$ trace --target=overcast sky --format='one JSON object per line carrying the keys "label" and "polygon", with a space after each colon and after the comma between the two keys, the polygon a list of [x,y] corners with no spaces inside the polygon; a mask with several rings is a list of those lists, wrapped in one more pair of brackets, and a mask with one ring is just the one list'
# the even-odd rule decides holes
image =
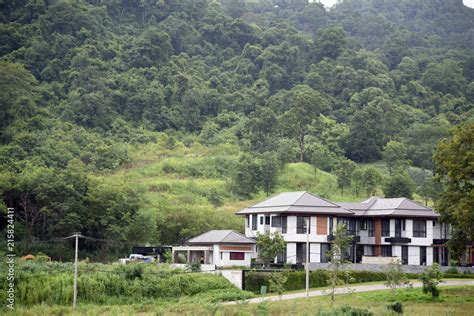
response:
{"label": "overcast sky", "polygon": [[[329,7],[335,4],[337,0],[318,0],[321,2],[327,7]],[[469,7],[474,8],[474,0],[463,0],[464,5],[468,6]]]}

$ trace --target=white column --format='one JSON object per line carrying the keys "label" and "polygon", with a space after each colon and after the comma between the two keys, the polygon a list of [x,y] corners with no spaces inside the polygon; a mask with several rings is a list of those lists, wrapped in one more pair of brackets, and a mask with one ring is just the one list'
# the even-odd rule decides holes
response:
{"label": "white column", "polygon": [[408,249],[408,264],[411,265],[419,265],[420,263],[420,247],[418,246],[409,246]]}
{"label": "white column", "polygon": [[320,262],[320,261],[321,243],[311,243],[310,246],[310,262]]}
{"label": "white column", "polygon": [[430,266],[433,264],[433,247],[426,247],[426,263],[429,267]]}
{"label": "white column", "polygon": [[392,256],[397,257],[400,259],[400,263],[401,261],[401,254],[402,256],[401,250],[401,246],[395,245],[396,246],[392,246]]}
{"label": "white column", "polygon": [[296,263],[296,243],[287,243],[287,263],[293,264]]}

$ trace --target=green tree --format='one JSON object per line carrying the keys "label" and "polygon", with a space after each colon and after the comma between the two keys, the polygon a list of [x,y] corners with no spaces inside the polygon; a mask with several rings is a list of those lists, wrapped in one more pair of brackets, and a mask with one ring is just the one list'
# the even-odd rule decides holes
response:
{"label": "green tree", "polygon": [[383,191],[386,198],[405,197],[411,199],[415,190],[415,184],[409,175],[405,172],[400,172],[388,178],[383,188]]}
{"label": "green tree", "polygon": [[438,176],[443,179],[446,185],[444,190],[440,197],[437,207],[444,218],[456,229],[465,232],[469,239],[474,240],[474,195],[472,194],[474,190],[474,164],[471,163],[474,161],[474,122],[467,122],[451,130],[451,137],[441,141],[438,146],[434,157],[436,164],[436,171]]}
{"label": "green tree", "polygon": [[325,29],[321,30],[317,36],[315,42],[315,54],[317,59],[321,59],[325,57],[336,59],[344,50],[347,43],[346,34],[342,27],[332,27]]}
{"label": "green tree", "polygon": [[257,233],[257,237],[256,244],[259,250],[258,254],[260,258],[264,261],[266,265],[276,258],[277,255],[283,253],[286,248],[286,243],[282,235],[278,232],[272,233],[268,233],[263,234]]}
{"label": "green tree", "polygon": [[261,168],[260,163],[249,155],[243,155],[239,160],[235,168],[235,170],[232,176],[232,189],[235,194],[240,197],[249,199],[253,194],[257,192],[262,182],[261,177]]}
{"label": "green tree", "polygon": [[317,120],[322,111],[328,107],[327,101],[325,99],[320,93],[305,85],[301,85],[292,89],[291,109],[284,113],[281,119],[281,125],[286,131],[289,136],[295,138],[297,141],[300,152],[300,161],[304,161],[304,156],[306,149],[305,138],[309,132],[311,124]]}
{"label": "green tree", "polygon": [[350,160],[345,160],[341,161],[338,165],[334,173],[337,177],[337,182],[338,186],[341,190],[341,194],[344,195],[344,188],[350,187],[352,182],[352,178],[354,171],[356,168],[356,164]]}
{"label": "green tree", "polygon": [[278,120],[276,115],[271,108],[263,107],[259,107],[251,116],[247,122],[246,125],[249,134],[248,138],[252,145],[252,150],[259,152],[263,152],[268,151],[274,148],[275,144],[277,131],[278,127]]}
{"label": "green tree", "polygon": [[377,168],[373,167],[367,167],[362,170],[361,177],[361,181],[362,185],[365,190],[367,196],[375,195],[376,190],[379,185],[381,184],[382,180],[382,176],[380,172]]}
{"label": "green tree", "polygon": [[385,270],[385,274],[386,278],[385,286],[390,287],[393,296],[395,296],[397,287],[399,287],[403,285],[409,284],[408,278],[407,277],[405,273],[403,272],[401,263],[399,259],[395,259],[397,260],[392,260]]}
{"label": "green tree", "polygon": [[457,264],[462,263],[464,254],[466,253],[466,246],[468,242],[468,238],[467,233],[456,227],[451,230],[449,239],[447,243],[449,251],[450,259],[451,262]]}
{"label": "green tree", "polygon": [[331,300],[334,301],[335,299],[335,288],[339,285],[344,284],[344,279],[340,277],[341,266],[349,261],[345,258],[347,258],[347,253],[351,242],[353,237],[347,234],[347,228],[345,224],[339,223],[336,228],[333,234],[334,238],[331,244],[331,250],[326,253],[330,261],[329,272],[329,280],[330,292]]}
{"label": "green tree", "polygon": [[384,114],[382,109],[377,105],[371,103],[363,109],[355,112],[349,122],[349,135],[346,144],[346,153],[349,158],[357,162],[370,162],[375,161],[381,158],[381,152],[383,145],[383,130]]}
{"label": "green tree", "polygon": [[418,187],[416,191],[418,195],[419,195],[424,199],[425,203],[425,205],[428,205],[428,201],[430,200],[434,201],[438,199],[443,189],[443,184],[439,181],[437,181],[435,177],[434,177],[429,176],[424,178],[422,184]]}
{"label": "green tree", "polygon": [[277,185],[277,181],[278,175],[280,169],[280,165],[277,158],[275,154],[269,152],[265,152],[261,157],[260,161],[261,167],[261,185],[263,189],[267,196],[274,191]]}
{"label": "green tree", "polygon": [[438,263],[434,263],[429,267],[422,273],[420,279],[423,283],[422,288],[424,294],[430,293],[433,299],[439,297],[440,292],[438,288],[438,283],[442,282],[443,274],[441,271]]}
{"label": "green tree", "polygon": [[386,164],[389,171],[389,175],[392,176],[394,171],[397,169],[402,168],[408,165],[409,163],[406,158],[407,155],[405,146],[401,143],[396,141],[390,141],[384,146],[383,151],[383,158]]}

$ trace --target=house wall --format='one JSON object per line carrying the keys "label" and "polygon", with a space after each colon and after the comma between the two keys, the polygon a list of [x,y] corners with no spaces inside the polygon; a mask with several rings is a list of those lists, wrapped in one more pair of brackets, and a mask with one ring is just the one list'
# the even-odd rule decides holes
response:
{"label": "house wall", "polygon": [[[255,245],[248,246],[248,245],[241,246],[231,245],[220,245],[216,244],[213,251],[214,257],[214,261],[217,267],[243,266],[250,267],[252,258],[255,257]],[[244,260],[230,260],[230,252],[244,252]]]}
{"label": "house wall", "polygon": [[[432,248],[433,238],[439,238],[441,235],[441,226],[438,222],[433,228],[433,220],[426,220],[426,237],[413,237],[413,219],[408,218],[403,220],[405,221],[405,230],[402,225],[401,237],[411,238],[411,242],[406,244],[408,247],[408,265],[419,265],[420,261],[420,246],[426,246],[426,261],[427,265],[431,265],[433,261],[433,252]],[[366,245],[374,245],[373,254],[370,246],[364,246],[364,255],[381,255],[381,249],[379,246],[385,245],[392,246],[392,255],[401,259],[401,245],[394,245],[389,242],[385,242],[385,238],[390,237],[395,237],[395,218],[390,219],[390,236],[381,236],[382,225],[381,218],[374,218],[375,233],[373,238],[368,236],[368,229],[364,230],[359,230],[357,233],[360,238],[359,244]],[[328,236],[331,230],[330,223],[330,216],[313,214],[310,218],[310,226],[309,241],[311,245],[310,256],[310,262],[320,262],[321,243],[328,243]],[[306,234],[297,234],[297,216],[293,215],[287,217],[287,233],[282,235],[287,243],[287,263],[296,263],[296,243],[304,243],[308,240]],[[257,233],[274,232],[281,232],[281,228],[271,227],[271,220],[269,225],[265,225],[265,220],[261,223],[260,218],[267,215],[272,216],[279,216],[275,213],[273,214],[258,214],[257,226],[257,230],[252,230],[251,217],[249,217],[250,223],[245,229],[247,237],[256,237]],[[333,232],[337,223],[337,217],[333,215]]]}

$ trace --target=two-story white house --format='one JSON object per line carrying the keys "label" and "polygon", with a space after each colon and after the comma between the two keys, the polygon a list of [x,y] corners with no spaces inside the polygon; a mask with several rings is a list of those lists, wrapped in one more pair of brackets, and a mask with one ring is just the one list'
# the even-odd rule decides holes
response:
{"label": "two-story white house", "polygon": [[[326,252],[331,249],[332,232],[340,222],[345,223],[349,233],[355,237],[347,255],[353,263],[370,262],[371,257],[398,257],[403,264],[416,265],[431,265],[434,261],[444,265],[448,265],[448,255],[445,243],[449,237],[448,227],[438,221],[439,214],[427,207],[406,198],[385,198],[373,197],[365,201],[358,203],[332,202],[307,192],[285,192],[237,212],[237,215],[245,215],[245,235],[250,238],[256,238],[258,233],[273,232],[280,232],[287,243],[286,253],[280,254],[275,261],[282,263],[304,263],[306,256],[306,242],[309,238],[310,262],[327,262]],[[474,261],[471,253],[469,260]],[[306,223],[310,224],[306,232]]]}

